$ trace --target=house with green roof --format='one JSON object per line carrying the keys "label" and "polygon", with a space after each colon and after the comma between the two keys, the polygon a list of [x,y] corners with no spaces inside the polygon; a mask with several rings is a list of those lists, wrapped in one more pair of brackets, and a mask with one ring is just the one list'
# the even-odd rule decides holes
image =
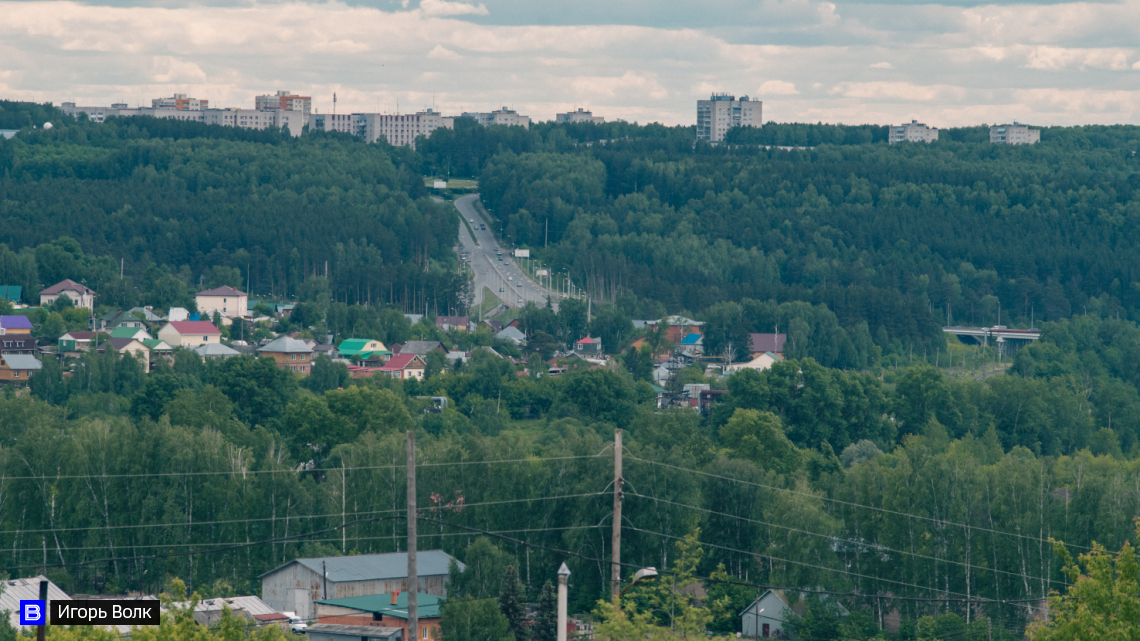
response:
{"label": "house with green roof", "polygon": [[120,325],[111,332],[110,338],[132,338],[141,341],[153,338],[144,327]]}
{"label": "house with green roof", "polygon": [[349,338],[343,340],[337,347],[340,358],[351,359],[355,357],[361,360],[386,362],[392,354],[381,341],[370,339]]}
{"label": "house with green roof", "polygon": [[14,304],[20,304],[22,297],[22,286],[0,286],[0,298]]}
{"label": "house with green roof", "polygon": [[[391,593],[321,600],[315,601],[317,623],[348,626],[380,626],[404,629],[404,638],[407,638],[408,610],[408,592],[395,592]],[[417,594],[417,615],[422,639],[440,639],[440,612],[443,600],[441,597],[421,592]]]}

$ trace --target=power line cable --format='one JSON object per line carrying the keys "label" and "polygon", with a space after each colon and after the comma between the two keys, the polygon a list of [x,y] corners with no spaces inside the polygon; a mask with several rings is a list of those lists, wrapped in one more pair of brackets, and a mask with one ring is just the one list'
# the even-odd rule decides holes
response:
{"label": "power line cable", "polygon": [[[838,499],[813,494],[714,474],[641,458],[626,454],[625,458],[649,464],[656,465],[676,470],[761,488],[815,499],[853,507],[862,508],[875,511],[947,525],[965,528],[989,533],[1015,537],[1052,545],[1048,540],[1033,536],[958,523],[932,517],[918,515],[845,501]],[[1065,544],[1069,547],[1090,550],[1094,548],[1072,544]]]}
{"label": "power line cable", "polygon": [[[215,471],[103,474],[67,474],[45,475],[0,476],[0,483],[11,480],[35,480],[39,481],[54,480],[99,479],[143,478],[202,476],[239,476],[269,474],[281,474],[328,473],[332,472],[398,469],[405,469],[406,465],[389,465],[302,469],[292,468],[269,470],[221,470]],[[518,459],[483,461],[461,461],[430,463],[417,463],[416,467],[443,467],[467,465],[488,465],[588,459],[600,458],[600,454],[558,457],[535,457]]]}
{"label": "power line cable", "polygon": [[695,506],[627,491],[625,495],[664,503],[670,505],[687,508],[715,515],[787,530],[793,532],[824,538],[832,541],[852,544],[878,551],[885,551],[912,556],[917,558],[952,564],[975,570],[989,571],[1037,581],[1046,581],[1067,586],[1071,584],[1066,581],[1037,577],[999,569],[973,565],[968,563],[890,548],[877,543],[872,544],[790,527],[746,517],[729,514]]}

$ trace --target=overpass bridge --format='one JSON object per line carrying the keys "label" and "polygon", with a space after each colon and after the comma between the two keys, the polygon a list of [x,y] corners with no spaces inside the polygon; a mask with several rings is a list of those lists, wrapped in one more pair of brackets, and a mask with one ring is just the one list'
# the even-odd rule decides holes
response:
{"label": "overpass bridge", "polygon": [[942,331],[962,337],[969,337],[979,344],[988,345],[991,340],[998,346],[1000,352],[1008,353],[1040,338],[1040,330],[1035,328],[1031,329],[1013,329],[1000,325],[996,325],[992,327],[966,327],[960,326],[944,327]]}

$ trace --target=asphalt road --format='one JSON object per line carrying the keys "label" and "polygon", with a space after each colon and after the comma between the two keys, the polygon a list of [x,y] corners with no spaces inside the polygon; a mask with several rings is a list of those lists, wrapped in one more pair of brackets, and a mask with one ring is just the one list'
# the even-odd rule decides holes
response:
{"label": "asphalt road", "polygon": [[[475,232],[473,239],[467,225],[461,225],[459,236],[459,252],[465,255],[475,275],[473,284],[474,294],[474,307],[483,303],[484,287],[489,289],[505,304],[512,307],[521,307],[530,301],[543,306],[549,296],[556,311],[561,294],[545,289],[525,275],[508,253],[499,247],[490,228],[480,229],[481,225],[486,225],[486,221],[476,210],[475,202],[479,197],[475,194],[456,199],[455,204],[460,214]],[[501,250],[501,258],[496,254],[496,250]]]}

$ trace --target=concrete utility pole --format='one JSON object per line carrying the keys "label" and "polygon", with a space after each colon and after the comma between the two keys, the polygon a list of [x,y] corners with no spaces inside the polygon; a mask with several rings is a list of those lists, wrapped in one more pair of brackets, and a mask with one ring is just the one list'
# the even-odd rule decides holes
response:
{"label": "concrete utility pole", "polygon": [[568,577],[571,573],[565,563],[562,563],[558,571],[557,606],[557,641],[567,641],[567,605]]}
{"label": "concrete utility pole", "polygon": [[614,439],[614,498],[612,522],[612,530],[611,587],[611,598],[614,605],[618,605],[620,593],[621,555],[621,520],[623,491],[622,466],[622,429],[616,429]]}
{"label": "concrete utility pole", "polygon": [[46,580],[41,580],[39,586],[39,598],[44,604],[45,609],[43,613],[43,620],[45,623],[37,626],[37,641],[45,641],[46,637],[46,622],[48,619],[50,611],[50,606],[48,603],[48,592],[49,582]]}
{"label": "concrete utility pole", "polygon": [[408,564],[407,571],[408,615],[408,641],[418,641],[418,576],[416,555],[417,551],[416,516],[415,445],[414,430],[407,430],[407,529],[408,545],[407,560]]}

